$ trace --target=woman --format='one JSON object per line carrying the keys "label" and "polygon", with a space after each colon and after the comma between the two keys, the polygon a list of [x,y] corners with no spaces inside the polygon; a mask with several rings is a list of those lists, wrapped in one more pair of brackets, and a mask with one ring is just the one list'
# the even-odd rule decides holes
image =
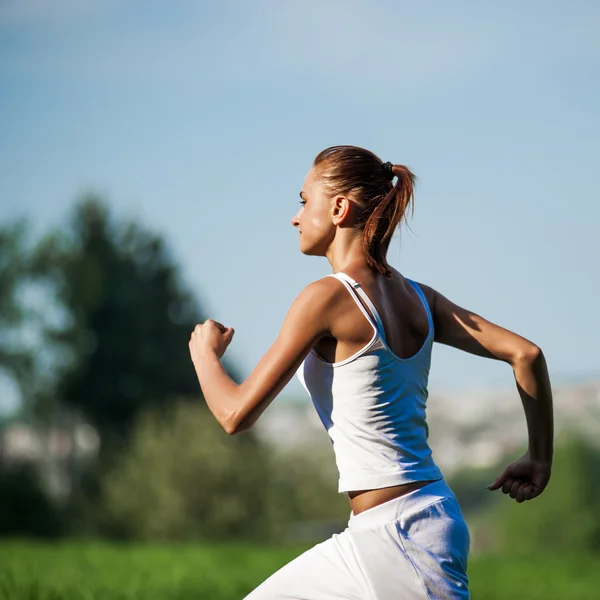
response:
{"label": "woman", "polygon": [[414,175],[404,166],[385,163],[368,150],[349,146],[327,148],[317,156],[300,193],[302,207],[291,223],[298,229],[301,252],[328,258],[334,273],[307,286],[292,304],[277,339],[244,383],[237,385],[227,375],[219,361],[233,337],[233,329],[210,320],[196,327],[190,341],[190,351],[207,405],[230,435],[250,428],[297,371],[331,437],[340,475],[338,491],[347,493],[352,509],[347,529],[309,550],[275,573],[246,598],[253,600],[413,599],[468,598],[467,562],[469,533],[456,499],[433,460],[427,442],[425,404],[432,346],[434,341],[511,364],[523,404],[529,433],[529,448],[523,457],[508,466],[488,489],[500,489],[518,502],[533,499],[545,489],[550,476],[553,448],[553,421],[550,383],[543,354],[535,344],[456,305],[430,287],[409,280],[388,265],[385,257],[392,236],[413,200]]}

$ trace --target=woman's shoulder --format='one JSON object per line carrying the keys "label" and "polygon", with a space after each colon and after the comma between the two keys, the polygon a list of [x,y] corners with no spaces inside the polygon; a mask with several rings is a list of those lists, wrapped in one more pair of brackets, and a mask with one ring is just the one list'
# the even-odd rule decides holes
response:
{"label": "woman's shoulder", "polygon": [[322,324],[328,331],[335,321],[347,294],[342,284],[333,277],[327,276],[312,282],[305,286],[297,296],[289,310],[287,318],[293,322],[295,327],[304,328],[317,322]]}
{"label": "woman's shoulder", "polygon": [[417,279],[403,275],[398,271],[392,268],[393,276],[395,277],[401,282],[408,286],[409,286],[415,283],[422,292],[425,297],[430,308],[433,311],[435,304],[436,291],[430,285],[426,284],[421,281]]}
{"label": "woman's shoulder", "polygon": [[308,301],[316,302],[322,306],[336,303],[344,294],[344,287],[334,276],[325,276],[310,283],[300,292],[299,296]]}

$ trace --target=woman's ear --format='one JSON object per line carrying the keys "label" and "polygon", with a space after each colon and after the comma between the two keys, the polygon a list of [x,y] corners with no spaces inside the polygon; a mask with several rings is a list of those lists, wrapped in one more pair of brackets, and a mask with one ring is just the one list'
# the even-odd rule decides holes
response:
{"label": "woman's ear", "polygon": [[332,204],[332,220],[335,226],[350,226],[354,217],[354,204],[345,196],[339,195],[334,197]]}

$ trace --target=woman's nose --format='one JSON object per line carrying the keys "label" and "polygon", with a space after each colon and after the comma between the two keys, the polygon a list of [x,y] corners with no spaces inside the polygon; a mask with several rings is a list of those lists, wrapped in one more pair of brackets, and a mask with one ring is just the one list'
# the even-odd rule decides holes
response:
{"label": "woman's nose", "polygon": [[297,214],[291,219],[292,226],[297,227],[299,226],[299,221],[298,214]]}

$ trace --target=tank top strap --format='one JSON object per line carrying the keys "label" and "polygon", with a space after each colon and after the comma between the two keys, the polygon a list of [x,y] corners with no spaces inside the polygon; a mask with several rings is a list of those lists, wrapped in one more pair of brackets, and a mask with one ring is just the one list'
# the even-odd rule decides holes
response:
{"label": "tank top strap", "polygon": [[434,331],[434,324],[432,315],[429,304],[422,289],[419,284],[414,281],[410,279],[406,278],[418,295],[423,305],[427,315],[429,326],[429,335],[432,335]]}
{"label": "tank top strap", "polygon": [[[341,281],[347,288],[355,301],[368,320],[377,331],[385,343],[385,333],[383,323],[377,310],[370,299],[358,283],[349,276],[342,272],[329,275]],[[364,305],[366,305],[371,312],[371,314],[365,309]]]}

